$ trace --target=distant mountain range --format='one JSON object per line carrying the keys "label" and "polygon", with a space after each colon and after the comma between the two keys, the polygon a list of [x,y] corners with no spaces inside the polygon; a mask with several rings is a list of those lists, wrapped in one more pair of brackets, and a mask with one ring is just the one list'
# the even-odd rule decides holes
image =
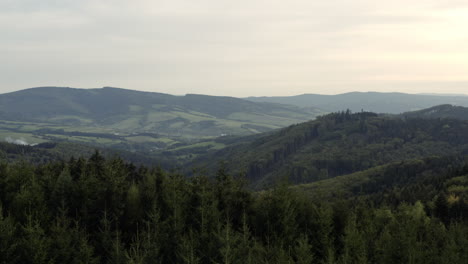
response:
{"label": "distant mountain range", "polygon": [[[279,98],[254,98],[244,99],[190,94],[183,96],[136,91],[116,88],[82,89],[51,87],[41,87],[0,95],[0,138],[10,138],[33,143],[62,142],[47,150],[51,157],[69,147],[70,157],[76,153],[89,153],[93,146],[125,150],[129,159],[134,157],[133,152],[148,156],[148,163],[158,160],[167,167],[182,165],[186,168],[204,167],[210,170],[219,166],[218,161],[227,161],[226,168],[234,173],[245,173],[255,188],[264,188],[285,177],[294,183],[308,183],[366,170],[389,163],[435,156],[444,156],[468,153],[468,108],[460,105],[468,105],[468,98],[451,96],[416,95],[392,93],[351,93],[333,96],[319,95],[307,95]],[[193,141],[181,141],[173,138],[178,136],[198,139]],[[32,156],[39,161],[45,150],[41,150]],[[66,141],[83,143],[87,146],[69,145]],[[389,114],[381,115],[365,111],[369,109]],[[426,109],[408,112],[408,109],[417,109],[428,105]]]}
{"label": "distant mountain range", "polygon": [[232,134],[251,134],[262,132],[313,119],[320,112],[316,109],[304,109],[294,106],[283,105],[275,103],[259,103],[231,97],[222,97],[190,94],[183,96],[176,96],[168,94],[145,92],[108,87],[96,89],[81,89],[57,87],[39,87],[0,95],[0,120],[40,122],[79,127],[104,127],[117,133],[122,132],[148,132],[166,135],[194,137],[218,136]]}
{"label": "distant mountain range", "polygon": [[385,113],[398,114],[410,111],[414,111],[432,107],[437,105],[448,104],[460,106],[468,106],[468,96],[444,95],[434,95],[416,94],[394,93],[362,92],[352,92],[350,93],[331,95],[305,94],[301,95],[284,97],[249,97],[245,99],[255,102],[265,102],[295,105],[299,107],[313,107],[321,109],[326,112],[334,112],[349,109],[354,112],[367,111],[378,113]]}
{"label": "distant mountain range", "polygon": [[[415,95],[396,93],[351,93],[331,96],[325,95],[304,95],[289,97],[268,97],[241,99],[237,98],[189,94],[184,96],[180,96],[107,87],[94,89],[82,89],[58,87],[39,87],[0,95],[0,140],[33,144],[54,141],[66,141],[82,143],[94,146],[116,148],[124,150],[152,152],[171,151],[167,155],[181,156],[183,160],[192,159],[193,155],[201,156],[208,151],[229,148],[235,143],[250,141],[237,137],[247,135],[259,135],[267,140],[266,136],[260,133],[273,131],[294,124],[304,123],[328,112],[337,112],[349,109],[353,112],[360,113],[367,110],[383,113],[400,114],[404,117],[468,119],[468,110],[460,106],[468,104],[468,97],[423,95]],[[428,107],[432,108],[411,112],[407,111]],[[221,136],[226,139],[214,139]],[[459,106],[446,105],[454,104]]]}

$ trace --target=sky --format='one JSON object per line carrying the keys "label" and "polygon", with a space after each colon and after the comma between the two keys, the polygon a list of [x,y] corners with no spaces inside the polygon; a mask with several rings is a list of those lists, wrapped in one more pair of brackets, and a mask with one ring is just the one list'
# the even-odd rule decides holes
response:
{"label": "sky", "polygon": [[109,86],[174,94],[191,93],[242,97],[247,96],[282,96],[308,93],[333,94],[355,91],[468,94],[468,0],[332,0],[322,1],[300,0],[89,0],[0,0],[0,93],[40,86],[61,86],[87,88]]}

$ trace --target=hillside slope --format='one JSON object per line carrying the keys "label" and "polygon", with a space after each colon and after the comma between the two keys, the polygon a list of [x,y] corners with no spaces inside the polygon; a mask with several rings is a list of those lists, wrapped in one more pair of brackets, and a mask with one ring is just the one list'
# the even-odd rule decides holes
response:
{"label": "hillside slope", "polygon": [[468,122],[459,120],[447,119],[404,119],[378,115],[366,112],[353,114],[343,112],[320,117],[316,120],[288,127],[278,131],[256,137],[249,141],[220,150],[210,156],[196,160],[195,165],[212,167],[217,161],[227,161],[226,167],[235,173],[244,173],[254,186],[259,188],[270,185],[282,178],[287,178],[293,183],[301,183],[317,181],[364,170],[389,163],[432,156],[445,156],[466,152],[468,148]]}
{"label": "hillside slope", "polygon": [[221,97],[189,94],[184,96],[175,96],[166,94],[145,92],[106,87],[99,89],[82,89],[51,87],[40,87],[0,95],[0,119],[12,121],[21,121],[51,123],[67,126],[90,127],[105,127],[111,132],[149,132],[164,135],[194,137],[218,136],[222,134],[252,134],[269,130],[308,120],[313,119],[318,112],[304,110],[297,107],[270,103],[256,103],[245,100],[229,97]]}
{"label": "hillside slope", "polygon": [[444,96],[417,94],[393,93],[365,92],[352,92],[343,94],[330,95],[307,94],[285,97],[250,97],[245,99],[255,102],[270,102],[294,105],[301,107],[315,107],[328,112],[335,112],[349,109],[354,112],[358,112],[362,110],[379,113],[384,113],[399,114],[404,112],[413,111],[444,104],[448,104],[464,106],[468,106],[468,96]]}
{"label": "hillside slope", "polygon": [[468,198],[468,168],[467,164],[468,160],[468,156],[458,155],[452,156],[434,157],[396,162],[390,163],[380,166],[350,174],[306,184],[297,185],[292,187],[303,192],[317,200],[348,199],[359,197],[365,197],[369,198],[376,204],[384,202],[391,203],[409,202],[413,203],[419,200],[429,200],[445,189],[443,192],[459,197]]}
{"label": "hillside slope", "polygon": [[32,146],[15,144],[4,142],[0,142],[0,162],[27,162],[35,164],[44,164],[48,162],[63,161],[67,161],[73,158],[88,158],[98,151],[103,156],[109,158],[114,158],[118,157],[127,162],[130,162],[139,166],[144,165],[150,167],[161,167],[165,169],[174,169],[177,165],[176,161],[162,155],[157,156],[145,155],[141,153],[122,150],[117,150],[82,144],[67,142],[51,142],[43,143]]}
{"label": "hillside slope", "polygon": [[447,118],[463,120],[468,120],[468,107],[456,106],[445,104],[447,105],[441,105],[421,110],[417,111],[410,112],[404,113],[400,116],[407,118],[425,118],[432,119],[443,118]]}

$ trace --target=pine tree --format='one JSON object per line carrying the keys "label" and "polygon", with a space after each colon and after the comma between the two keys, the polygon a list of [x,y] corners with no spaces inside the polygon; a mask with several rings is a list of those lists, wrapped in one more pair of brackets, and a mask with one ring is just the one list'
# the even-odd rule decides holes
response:
{"label": "pine tree", "polygon": [[295,263],[298,264],[310,264],[314,263],[314,256],[312,250],[312,246],[309,241],[307,235],[303,234],[297,239],[296,245],[294,249],[295,259]]}
{"label": "pine tree", "polygon": [[179,252],[179,256],[182,261],[182,263],[187,264],[196,264],[201,263],[200,260],[199,253],[197,249],[199,245],[197,245],[197,234],[194,234],[193,230],[188,230],[188,234],[184,235],[182,239],[181,240],[181,244]]}
{"label": "pine tree", "polygon": [[53,203],[56,208],[63,206],[68,207],[70,203],[70,193],[73,187],[73,183],[70,171],[68,166],[65,166],[65,167],[60,174],[57,179],[55,183],[54,188],[52,192],[51,199]]}
{"label": "pine tree", "polygon": [[20,227],[22,228],[21,233],[22,233],[20,242],[18,246],[20,250],[19,257],[20,255],[19,263],[26,263],[43,264],[51,262],[50,253],[50,247],[51,241],[41,226],[39,221],[33,217],[32,213],[28,213],[26,216],[27,219],[25,224]]}
{"label": "pine tree", "polygon": [[344,247],[342,256],[341,261],[344,264],[356,263],[360,263],[364,264],[368,262],[367,259],[367,255],[366,248],[365,239],[362,232],[358,229],[356,223],[357,219],[356,218],[356,214],[352,213],[348,220],[347,226],[345,227],[344,242]]}
{"label": "pine tree", "polygon": [[138,229],[136,233],[133,237],[129,249],[125,252],[126,262],[126,263],[131,264],[141,264],[145,263],[145,260],[147,256],[147,252],[144,244],[144,240],[140,235],[140,233]]}
{"label": "pine tree", "polygon": [[335,263],[335,253],[333,243],[333,239],[332,234],[333,230],[332,211],[330,207],[316,207],[315,218],[313,221],[313,228],[315,232],[312,236],[316,239],[313,244],[315,251],[314,255],[323,263]]}
{"label": "pine tree", "polygon": [[124,220],[126,224],[126,228],[129,230],[136,230],[136,226],[140,221],[143,215],[143,210],[141,201],[141,197],[138,185],[134,183],[132,183],[129,188],[127,192],[125,207],[125,218]]}
{"label": "pine tree", "polygon": [[16,227],[12,218],[8,216],[6,217],[3,216],[3,209],[0,203],[0,263],[12,263],[10,264],[18,263],[17,260],[18,258],[16,250],[17,250],[17,244]]}
{"label": "pine tree", "polygon": [[435,203],[434,214],[445,223],[448,224],[449,216],[449,205],[445,196],[446,195],[441,194],[440,193],[435,201]]}

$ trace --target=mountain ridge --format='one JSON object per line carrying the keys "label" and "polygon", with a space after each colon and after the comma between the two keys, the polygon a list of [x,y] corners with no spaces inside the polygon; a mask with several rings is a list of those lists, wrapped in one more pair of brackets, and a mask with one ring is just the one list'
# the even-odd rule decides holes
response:
{"label": "mountain ridge", "polygon": [[254,188],[261,188],[273,184],[281,178],[287,176],[292,183],[303,183],[321,180],[364,170],[391,162],[395,162],[432,156],[446,156],[461,153],[468,153],[468,125],[467,121],[452,119],[402,118],[398,116],[386,115],[378,115],[374,113],[364,112],[352,114],[348,111],[319,117],[315,120],[295,125],[255,137],[248,141],[219,150],[210,155],[195,160],[194,164],[202,166],[209,161],[212,165],[214,160],[227,161],[227,168],[237,173],[243,173],[251,181]]}
{"label": "mountain ridge", "polygon": [[87,89],[64,87],[41,87],[27,89],[0,95],[0,120],[46,122],[57,124],[83,126],[103,126],[118,131],[137,132],[152,132],[166,134],[193,134],[197,137],[204,136],[218,136],[222,134],[246,134],[259,133],[250,127],[256,126],[263,130],[273,129],[312,119],[317,115],[319,111],[301,109],[295,106],[291,106],[274,103],[257,103],[233,97],[208,96],[195,94],[189,94],[181,96],[109,87]]}
{"label": "mountain ridge", "polygon": [[406,118],[427,118],[431,119],[438,118],[449,118],[463,120],[468,120],[468,108],[466,107],[450,105],[451,104],[443,104],[445,105],[440,105],[424,109],[417,111],[407,112],[400,115]]}
{"label": "mountain ridge", "polygon": [[256,102],[273,102],[294,105],[301,107],[308,107],[312,106],[321,109],[325,112],[335,112],[349,109],[354,112],[358,112],[362,110],[379,113],[399,114],[404,112],[413,111],[444,104],[448,104],[464,106],[468,106],[468,97],[459,96],[410,94],[398,92],[383,93],[379,92],[350,92],[348,93],[333,95],[309,94],[305,94],[293,96],[263,97],[248,97],[245,99]]}

